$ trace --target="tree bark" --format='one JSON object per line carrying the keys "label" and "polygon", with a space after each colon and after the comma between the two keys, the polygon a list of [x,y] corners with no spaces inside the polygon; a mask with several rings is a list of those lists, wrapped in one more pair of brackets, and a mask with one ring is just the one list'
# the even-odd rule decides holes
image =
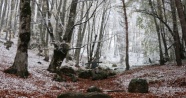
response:
{"label": "tree bark", "polygon": [[63,42],[58,44],[56,43],[54,43],[55,48],[54,51],[53,57],[47,70],[51,72],[56,72],[58,67],[60,67],[69,50],[70,45],[69,44],[71,41],[72,36],[74,27],[76,12],[76,11],[78,0],[72,0],[71,5],[70,11],[69,18],[66,30],[65,31],[65,35],[63,37]]}
{"label": "tree bark", "polygon": [[29,74],[27,66],[28,66],[28,55],[27,51],[28,47],[28,44],[30,40],[30,27],[31,17],[31,13],[30,0],[21,0],[20,3],[20,22],[19,35],[17,51],[14,61],[13,65],[9,68],[6,70],[5,71],[6,73],[15,74],[20,77],[22,78],[26,78]]}
{"label": "tree bark", "polygon": [[[77,47],[81,47],[84,36],[85,32],[84,30],[86,27],[86,23],[83,25],[81,25],[79,26],[78,35],[76,46]],[[74,65],[79,66],[79,60],[80,56],[81,48],[80,49],[76,49],[75,52],[74,56],[76,61],[76,64]],[[84,10],[83,12],[84,8],[85,5],[83,1],[82,6],[80,18],[80,19],[84,18],[83,17],[84,12],[83,14]],[[88,15],[87,14],[87,16],[88,16]],[[83,21],[81,21],[81,22],[82,22]],[[83,29],[83,30],[82,31],[82,29]]]}
{"label": "tree bark", "polygon": [[130,66],[129,65],[129,50],[128,52],[129,44],[128,31],[128,22],[126,9],[125,0],[122,0],[123,6],[124,15],[125,19],[124,17],[125,22],[125,26],[126,36],[126,55],[125,60],[126,66],[126,70],[129,70]]}
{"label": "tree bark", "polygon": [[[159,25],[160,29],[161,35],[164,48],[164,53],[165,51],[164,55],[165,53],[164,60],[164,61],[168,61],[169,59],[168,51],[167,47],[166,36],[165,38],[166,34],[165,31],[165,27],[163,23],[161,21],[160,23],[160,27]],[[158,8],[158,13],[159,17],[167,23],[166,17],[166,15],[164,20],[163,15],[165,15],[165,10],[162,9],[166,9],[164,7],[164,0],[157,0]]]}
{"label": "tree bark", "polygon": [[[155,15],[154,18],[153,16],[156,28],[158,38],[159,48],[159,52],[160,60],[159,61],[160,65],[163,65],[164,63],[164,59],[162,49],[161,42],[161,38],[160,29],[157,21]],[[152,3],[152,0],[149,0],[149,4],[153,13],[155,13]]]}
{"label": "tree bark", "polygon": [[4,6],[2,14],[1,23],[0,27],[1,25],[0,29],[2,30],[4,28],[5,18],[6,13],[7,9],[7,0],[4,0]]}
{"label": "tree bark", "polygon": [[[58,7],[57,8],[56,7],[57,11],[56,17],[57,15],[56,22],[56,27],[55,31],[56,35],[55,33],[56,37],[55,36],[56,40],[58,40],[63,41],[61,40],[60,40],[62,35],[62,30],[63,32],[62,26],[63,26],[60,21],[61,21],[60,17],[61,18],[60,16],[62,15],[61,8],[62,8],[62,0],[60,0],[59,3]],[[68,0],[64,0],[63,2],[66,2]],[[65,5],[66,5],[66,4],[65,3]],[[63,23],[63,22],[62,21],[62,23]]]}
{"label": "tree bark", "polygon": [[182,0],[174,0],[176,5],[179,18],[181,24],[182,30],[183,38],[185,42],[186,45],[186,22],[184,13],[183,8],[181,1]]}
{"label": "tree bark", "polygon": [[173,35],[174,42],[174,46],[176,59],[177,65],[180,66],[182,65],[181,57],[180,53],[181,55],[181,50],[180,52],[181,46],[179,45],[181,45],[180,41],[180,37],[179,36],[177,22],[176,11],[175,4],[174,0],[170,0],[171,4],[171,8],[172,12],[170,13],[172,13],[173,27],[174,37]]}
{"label": "tree bark", "polygon": [[100,56],[101,46],[102,42],[101,41],[103,38],[104,32],[105,22],[106,18],[105,20],[107,8],[106,7],[106,3],[104,3],[104,5],[102,6],[104,6],[102,15],[101,20],[101,25],[99,35],[97,46],[96,52],[94,58],[95,56],[98,61],[99,61]]}

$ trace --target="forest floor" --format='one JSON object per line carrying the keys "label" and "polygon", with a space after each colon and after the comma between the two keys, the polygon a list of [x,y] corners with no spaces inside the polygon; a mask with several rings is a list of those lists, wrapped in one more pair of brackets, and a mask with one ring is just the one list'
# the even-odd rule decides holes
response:
{"label": "forest floor", "polygon": [[[29,67],[29,70],[31,74],[27,79],[22,79],[17,77],[13,75],[3,73],[4,68],[5,70],[10,65],[0,64],[0,94],[1,98],[54,98],[61,93],[66,92],[86,92],[86,89],[91,86],[96,86],[100,88],[104,91],[115,90],[120,90],[123,92],[103,92],[110,95],[114,98],[186,98],[186,66],[176,66],[172,64],[162,65],[164,66],[155,65],[143,66],[132,69],[123,73],[107,79],[94,81],[87,79],[81,79],[77,82],[58,82],[52,81],[53,76],[54,75],[46,71],[46,66],[38,66],[37,68],[33,67]],[[127,89],[129,82],[129,81],[134,78],[140,78],[147,79],[147,80],[149,84],[149,93],[144,94],[136,93],[129,93],[128,94]]]}
{"label": "forest floor", "polygon": [[[130,70],[104,80],[99,80],[93,81],[89,79],[81,79],[77,82],[57,82],[52,80],[55,74],[50,73],[46,70],[50,62],[45,62],[42,57],[38,57],[36,52],[29,50],[28,55],[28,65],[29,63],[28,69],[31,75],[27,79],[23,79],[11,74],[5,74],[3,71],[12,65],[16,52],[16,43],[10,48],[10,50],[6,50],[4,46],[0,44],[0,98],[56,98],[56,96],[64,92],[86,92],[87,88],[91,86],[96,86],[100,88],[106,93],[110,95],[114,98],[186,98],[186,61],[182,62],[184,66],[177,66],[173,63],[166,64],[161,66],[157,65],[139,66]],[[128,93],[127,90],[130,80],[134,78],[139,78],[146,79],[149,84],[149,93],[144,94],[134,93]],[[120,90],[121,92],[105,92],[109,90],[116,91]]]}

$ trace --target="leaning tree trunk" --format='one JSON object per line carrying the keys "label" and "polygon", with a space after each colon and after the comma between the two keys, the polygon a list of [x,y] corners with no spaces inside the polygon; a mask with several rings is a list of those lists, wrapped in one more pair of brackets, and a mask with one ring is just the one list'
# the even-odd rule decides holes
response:
{"label": "leaning tree trunk", "polygon": [[55,48],[54,51],[53,57],[47,70],[51,72],[56,72],[57,68],[61,66],[61,65],[69,50],[69,46],[70,48],[69,44],[71,41],[72,36],[74,27],[76,12],[77,4],[78,0],[72,0],[70,12],[69,16],[69,20],[66,28],[64,37],[63,38],[63,42],[58,44],[59,43],[54,43]]}
{"label": "leaning tree trunk", "polygon": [[6,70],[5,71],[6,73],[15,74],[18,76],[22,77],[20,78],[25,78],[29,75],[27,67],[28,65],[28,55],[27,51],[28,47],[28,44],[30,40],[30,29],[31,13],[30,0],[21,0],[20,3],[20,24],[19,33],[18,46],[16,56],[14,60],[14,62],[12,66]]}

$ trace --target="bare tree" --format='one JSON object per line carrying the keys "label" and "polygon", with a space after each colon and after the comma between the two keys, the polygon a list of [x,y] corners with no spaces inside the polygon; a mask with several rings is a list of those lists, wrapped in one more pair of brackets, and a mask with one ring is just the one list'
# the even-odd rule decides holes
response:
{"label": "bare tree", "polygon": [[181,24],[182,30],[183,38],[185,42],[186,45],[186,22],[185,18],[186,20],[184,13],[183,7],[181,1],[182,0],[174,0],[176,5],[179,18]]}
{"label": "bare tree", "polygon": [[20,3],[20,22],[19,35],[17,51],[14,61],[13,65],[9,68],[4,71],[4,72],[12,74],[17,74],[15,75],[22,77],[20,78],[25,78],[29,75],[28,68],[27,69],[28,65],[28,55],[27,50],[28,52],[27,48],[28,50],[28,44],[30,40],[30,27],[31,17],[31,13],[30,0],[21,0]]}
{"label": "bare tree", "polygon": [[[156,28],[158,38],[159,46],[159,51],[160,61],[159,59],[160,65],[163,65],[164,63],[164,59],[162,49],[161,41],[161,37],[160,33],[161,35],[159,24],[158,26],[158,22],[155,16],[153,16]],[[151,8],[152,13],[156,13],[153,7],[153,3],[152,0],[149,0],[149,4]]]}
{"label": "bare tree", "polygon": [[123,8],[124,15],[125,19],[124,17],[125,22],[125,26],[126,38],[126,55],[125,60],[126,66],[126,70],[129,70],[130,66],[129,65],[129,53],[128,48],[129,50],[129,45],[128,32],[129,32],[128,29],[128,23],[127,14],[126,7],[125,0],[122,0]]}
{"label": "bare tree", "polygon": [[53,57],[47,70],[51,72],[56,72],[57,67],[60,67],[68,52],[70,47],[69,45],[71,41],[72,36],[75,22],[76,10],[78,1],[76,0],[72,0],[71,4],[69,17],[67,25],[64,36],[63,37],[63,42],[58,44],[59,43],[54,43],[54,48],[55,46]]}
{"label": "bare tree", "polygon": [[172,16],[173,24],[173,28],[174,36],[173,37],[174,41],[174,45],[175,51],[176,61],[178,66],[182,65],[181,57],[180,53],[181,55],[181,50],[180,52],[181,46],[180,47],[181,43],[180,45],[180,39],[178,31],[177,18],[176,13],[176,9],[174,0],[170,0],[171,4]]}

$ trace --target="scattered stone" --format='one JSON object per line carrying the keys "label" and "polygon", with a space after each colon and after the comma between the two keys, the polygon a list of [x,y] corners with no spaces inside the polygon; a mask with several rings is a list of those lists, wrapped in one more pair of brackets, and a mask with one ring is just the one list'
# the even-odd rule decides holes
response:
{"label": "scattered stone", "polygon": [[128,91],[128,92],[135,93],[148,93],[148,84],[146,80],[144,79],[132,79],[129,84]]}
{"label": "scattered stone", "polygon": [[76,77],[76,73],[74,69],[70,67],[66,66],[63,66],[63,67],[59,69],[53,79],[54,81],[63,82],[69,81],[76,82],[78,81],[78,78]]}
{"label": "scattered stone", "polygon": [[102,92],[102,90],[95,86],[92,86],[88,88],[87,91],[88,92]]}
{"label": "scattered stone", "polygon": [[67,92],[69,93],[64,93],[59,95],[57,98],[111,98],[109,95],[101,93],[79,93]]}
{"label": "scattered stone", "polygon": [[55,74],[54,78],[52,80],[59,82],[62,82],[66,81],[63,77],[58,75],[59,74]]}

